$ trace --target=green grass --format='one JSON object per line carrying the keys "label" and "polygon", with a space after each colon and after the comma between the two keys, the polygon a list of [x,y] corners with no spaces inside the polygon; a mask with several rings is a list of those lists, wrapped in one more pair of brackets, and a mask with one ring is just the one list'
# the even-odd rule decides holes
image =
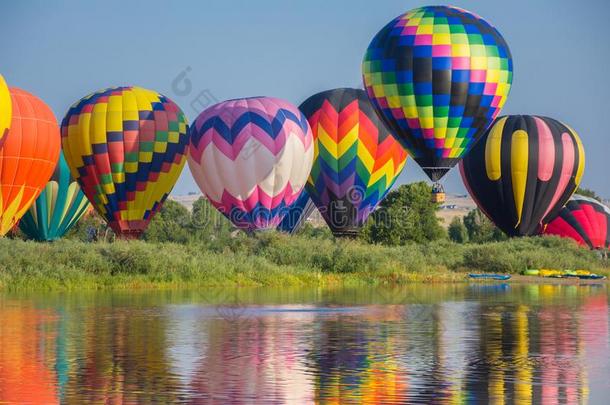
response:
{"label": "green grass", "polygon": [[240,236],[222,241],[183,244],[134,241],[119,241],[112,243],[87,243],[74,240],[63,240],[51,243],[42,243],[4,238],[0,240],[0,290],[84,290],[107,289],[181,288],[223,286],[273,286],[277,287],[375,285],[395,286],[415,282],[451,282],[464,280],[466,272],[487,272],[516,273],[526,268],[588,269],[603,274],[610,274],[610,268],[595,253],[579,247],[569,241],[556,238],[525,238],[486,244],[457,244],[446,241],[394,247],[367,244],[354,240],[337,240],[296,236],[291,237],[270,231],[252,237]]}

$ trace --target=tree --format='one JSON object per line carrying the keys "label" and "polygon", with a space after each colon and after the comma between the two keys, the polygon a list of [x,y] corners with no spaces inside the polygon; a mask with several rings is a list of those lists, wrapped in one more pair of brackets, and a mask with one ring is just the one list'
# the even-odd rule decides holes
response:
{"label": "tree", "polygon": [[204,197],[200,197],[197,201],[194,202],[192,209],[192,222],[193,234],[200,240],[206,240],[221,237],[228,236],[234,228],[231,222],[223,215]]}
{"label": "tree", "polygon": [[442,238],[445,234],[436,215],[438,205],[430,202],[431,187],[426,182],[418,182],[401,186],[390,192],[380,204],[379,208],[372,214],[362,234],[363,238],[371,243],[380,243],[390,245],[403,245],[410,241],[419,243]]}
{"label": "tree", "polygon": [[583,187],[578,187],[575,193],[586,197],[592,198],[600,202],[602,202],[602,201],[601,197],[596,194],[596,192],[590,189]]}
{"label": "tree", "polygon": [[498,228],[477,208],[472,210],[462,219],[468,235],[469,242],[480,243],[503,240],[507,239],[506,235]]}
{"label": "tree", "polygon": [[465,226],[460,217],[454,217],[451,222],[448,228],[448,235],[451,240],[457,243],[463,243],[467,242],[468,238],[468,232]]}
{"label": "tree", "polygon": [[175,201],[170,200],[166,200],[161,209],[153,218],[143,236],[143,240],[158,242],[170,242],[185,243],[189,241],[191,234],[191,215],[187,208]]}

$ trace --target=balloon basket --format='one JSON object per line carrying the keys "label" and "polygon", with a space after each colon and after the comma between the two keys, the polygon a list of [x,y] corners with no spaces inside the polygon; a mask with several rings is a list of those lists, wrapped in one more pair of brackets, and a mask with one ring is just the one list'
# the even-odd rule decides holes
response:
{"label": "balloon basket", "polygon": [[433,185],[431,193],[431,202],[433,203],[440,204],[445,202],[445,197],[446,199],[444,187],[439,182],[435,182]]}

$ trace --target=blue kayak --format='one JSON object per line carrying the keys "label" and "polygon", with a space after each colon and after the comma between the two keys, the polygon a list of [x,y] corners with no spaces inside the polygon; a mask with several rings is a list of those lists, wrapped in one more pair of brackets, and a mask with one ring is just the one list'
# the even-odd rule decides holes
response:
{"label": "blue kayak", "polygon": [[507,280],[511,278],[511,276],[509,275],[495,274],[476,274],[473,273],[469,274],[469,277],[475,279],[481,279],[500,280]]}
{"label": "blue kayak", "polygon": [[600,280],[606,279],[606,277],[601,275],[593,274],[589,274],[587,275],[579,275],[575,276],[578,277],[579,279]]}

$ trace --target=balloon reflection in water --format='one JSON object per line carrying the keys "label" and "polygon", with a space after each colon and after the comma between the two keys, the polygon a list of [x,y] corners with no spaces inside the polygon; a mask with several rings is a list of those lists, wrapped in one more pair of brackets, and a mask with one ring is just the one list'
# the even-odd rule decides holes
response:
{"label": "balloon reflection in water", "polygon": [[[0,401],[43,403],[171,403],[179,401],[190,403],[445,403],[480,402],[531,403],[585,402],[608,394],[606,380],[609,366],[608,297],[606,289],[586,286],[547,286],[528,285],[499,290],[458,287],[447,288],[426,286],[426,295],[408,289],[400,305],[374,305],[378,300],[371,291],[342,296],[332,291],[298,298],[307,305],[259,305],[278,301],[247,296],[254,305],[235,304],[218,307],[196,303],[201,296],[184,292],[133,294],[89,294],[77,297],[37,297],[35,302],[0,299]],[[359,307],[343,307],[345,302],[359,302]],[[383,301],[398,301],[395,295]]]}

